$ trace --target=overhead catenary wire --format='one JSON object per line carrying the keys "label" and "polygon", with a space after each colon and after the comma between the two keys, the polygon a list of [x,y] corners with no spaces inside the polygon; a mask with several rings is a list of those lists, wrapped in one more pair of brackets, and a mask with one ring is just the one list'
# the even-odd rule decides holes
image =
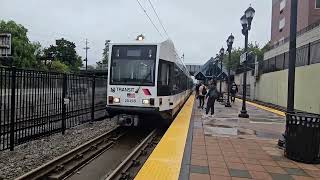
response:
{"label": "overhead catenary wire", "polygon": [[[155,7],[153,5],[150,0],[148,0],[158,20],[167,37],[172,41],[169,35],[160,18],[157,12],[156,11]],[[157,27],[145,9],[141,4],[139,0],[136,0],[148,18],[150,22],[151,22],[154,27],[158,32],[162,38],[164,38],[162,34]],[[184,63],[181,59],[181,58],[177,52],[178,52],[175,47],[174,51],[176,52],[174,52],[178,58],[181,62],[183,65]]]}
{"label": "overhead catenary wire", "polygon": [[[161,25],[162,28],[168,38],[168,39],[172,40],[171,39],[168,33],[161,20],[154,6],[151,1],[152,0],[148,0],[148,1],[152,8],[154,13],[155,13],[156,16],[158,20],[160,25]],[[184,52],[183,54],[180,58],[179,54],[176,52],[178,52],[175,47],[175,54],[179,57],[177,58],[182,59],[182,63],[184,60]]]}
{"label": "overhead catenary wire", "polygon": [[155,28],[162,38],[164,38],[162,34],[154,23],[145,9],[141,4],[139,0],[136,0],[138,3],[140,7],[144,12],[148,18],[149,20],[152,24],[154,28]]}
{"label": "overhead catenary wire", "polygon": [[152,8],[161,26],[168,38],[170,39],[170,37],[168,33],[161,20],[154,6],[151,1],[152,0],[148,0],[148,1]]}

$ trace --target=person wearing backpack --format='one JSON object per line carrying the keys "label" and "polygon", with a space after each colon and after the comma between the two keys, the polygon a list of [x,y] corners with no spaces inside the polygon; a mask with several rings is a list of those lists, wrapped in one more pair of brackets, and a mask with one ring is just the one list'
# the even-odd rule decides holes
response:
{"label": "person wearing backpack", "polygon": [[210,109],[211,111],[211,117],[213,117],[214,113],[214,105],[217,98],[219,98],[219,93],[217,89],[216,84],[215,82],[211,82],[211,84],[209,86],[209,90],[206,96],[206,98],[208,98],[206,110],[206,115],[203,117],[209,117],[208,113],[209,113]]}
{"label": "person wearing backpack", "polygon": [[198,85],[197,83],[195,89],[196,93],[196,97],[198,100],[199,93],[199,89],[201,85],[199,82]]}
{"label": "person wearing backpack", "polygon": [[199,96],[198,94],[199,102],[199,107],[197,107],[203,109],[205,96],[207,93],[207,91],[205,85],[204,86],[203,82],[199,88]]}
{"label": "person wearing backpack", "polygon": [[235,98],[237,91],[238,93],[238,88],[235,82],[233,82],[231,86],[231,91],[230,89],[231,97],[231,102],[235,103],[233,102],[235,102]]}

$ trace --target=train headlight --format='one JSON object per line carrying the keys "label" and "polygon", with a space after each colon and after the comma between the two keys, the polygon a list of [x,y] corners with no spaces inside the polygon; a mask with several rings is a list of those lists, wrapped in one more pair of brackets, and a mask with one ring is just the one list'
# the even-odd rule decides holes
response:
{"label": "train headlight", "polygon": [[150,100],[148,99],[143,99],[142,102],[142,104],[150,104]]}
{"label": "train headlight", "polygon": [[120,98],[114,97],[113,100],[114,103],[120,103]]}

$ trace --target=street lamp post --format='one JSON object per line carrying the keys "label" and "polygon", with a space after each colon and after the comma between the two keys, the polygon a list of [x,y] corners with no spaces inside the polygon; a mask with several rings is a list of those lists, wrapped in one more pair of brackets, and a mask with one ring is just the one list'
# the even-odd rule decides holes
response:
{"label": "street lamp post", "polygon": [[219,87],[220,93],[220,99],[221,97],[220,101],[222,102],[223,101],[222,98],[223,100],[222,87],[222,78],[221,78],[223,73],[222,68],[223,64],[222,66],[224,55],[224,48],[222,47],[219,52],[220,54],[220,71],[221,69],[220,78],[220,89]]}
{"label": "street lamp post", "polygon": [[296,46],[297,26],[297,15],[298,1],[296,0],[292,0],[291,3],[291,8],[290,27],[290,42],[289,47],[290,45],[289,54],[289,59],[288,78],[288,88],[287,107],[287,112],[291,112],[290,113],[294,112],[294,98],[295,78],[295,74],[296,54]]}
{"label": "street lamp post", "polygon": [[248,38],[249,32],[251,29],[251,25],[253,18],[255,14],[255,10],[250,6],[245,12],[245,13],[240,19],[240,21],[242,25],[242,33],[245,37],[245,49],[246,57],[245,62],[243,62],[244,69],[243,80],[243,90],[242,105],[242,109],[239,115],[239,117],[244,118],[249,118],[249,115],[247,114],[246,105],[246,88],[247,70],[248,51]]}
{"label": "street lamp post", "polygon": [[231,66],[231,56],[232,46],[234,41],[234,37],[232,34],[228,37],[227,42],[228,49],[227,50],[229,55],[228,66],[228,77],[227,81],[228,85],[227,100],[226,105],[225,103],[225,107],[231,107],[230,98],[230,73],[231,75],[230,70],[231,72],[230,68],[231,70],[230,64]]}
{"label": "street lamp post", "polygon": [[[290,34],[289,53],[289,57],[288,78],[288,83],[287,104],[287,113],[293,113],[294,111],[294,107],[295,79],[295,74],[296,54],[296,46],[297,26],[297,21],[298,1],[296,0],[292,0],[291,2],[291,6],[290,27]],[[278,141],[278,145],[282,147],[284,147],[286,142],[285,135],[286,137],[286,132],[284,132]],[[285,126],[288,126],[287,122]]]}

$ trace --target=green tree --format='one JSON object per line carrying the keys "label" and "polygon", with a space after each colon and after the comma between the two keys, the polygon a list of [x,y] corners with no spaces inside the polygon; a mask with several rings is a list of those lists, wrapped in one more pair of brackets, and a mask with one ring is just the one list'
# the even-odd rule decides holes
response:
{"label": "green tree", "polygon": [[88,65],[87,68],[89,70],[95,70],[95,67],[92,65]]}
{"label": "green tree", "polygon": [[110,50],[109,49],[109,45],[111,41],[112,40],[106,40],[105,42],[105,46],[103,50],[102,56],[102,60],[97,62],[97,68],[100,69],[106,68],[108,64],[109,60],[109,54]]}
{"label": "green tree", "polygon": [[76,47],[75,43],[69,41],[63,38],[61,39],[56,40],[56,45],[52,45],[48,48],[44,49],[44,55],[47,57],[54,57],[59,61],[64,64],[68,66],[71,71],[78,71],[82,65],[82,59],[77,53],[75,47],[76,49]]}
{"label": "green tree", "polygon": [[44,50],[39,42],[33,42],[34,48],[35,46],[35,50],[34,54],[36,58],[37,62],[36,66],[35,67],[36,69],[41,70],[46,70],[44,71],[48,70],[48,68],[45,64],[43,60],[45,56],[44,54]]}
{"label": "green tree", "polygon": [[34,55],[35,55],[37,60],[44,56],[44,54],[42,46],[41,46],[40,42],[33,42],[33,45],[35,49]]}
{"label": "green tree", "polygon": [[243,52],[241,48],[237,47],[239,48],[236,48],[232,49],[231,56],[231,60],[229,64],[229,56],[227,53],[224,57],[223,62],[224,66],[228,68],[229,68],[230,66],[231,70],[236,70],[240,64],[240,57],[242,53]]}
{"label": "green tree", "polygon": [[59,61],[59,60],[56,60],[52,61],[52,62],[50,66],[50,70],[52,70],[56,72],[64,73],[68,73],[69,71],[69,67],[65,64]]}
{"label": "green tree", "polygon": [[[240,57],[242,53],[243,55],[244,49],[239,47],[237,48],[233,48],[232,50],[231,57],[231,61],[229,65],[229,58],[228,54],[225,56],[223,61],[224,65],[228,68],[230,65],[231,70],[235,71],[239,66],[240,64]],[[257,56],[257,60],[259,61],[263,61],[264,53],[269,50],[268,48],[268,44],[270,43],[266,44],[263,48],[260,48],[259,44],[255,43],[256,44],[250,43],[248,46],[248,51],[252,53],[253,56]]]}
{"label": "green tree", "polygon": [[38,63],[36,59],[36,53],[37,45],[39,44],[34,44],[30,42],[27,36],[27,34],[28,30],[23,26],[12,21],[4,22],[6,21],[1,20],[0,23],[0,33],[11,33],[12,41],[12,65],[13,65],[20,68],[32,68],[36,67],[37,63]]}

